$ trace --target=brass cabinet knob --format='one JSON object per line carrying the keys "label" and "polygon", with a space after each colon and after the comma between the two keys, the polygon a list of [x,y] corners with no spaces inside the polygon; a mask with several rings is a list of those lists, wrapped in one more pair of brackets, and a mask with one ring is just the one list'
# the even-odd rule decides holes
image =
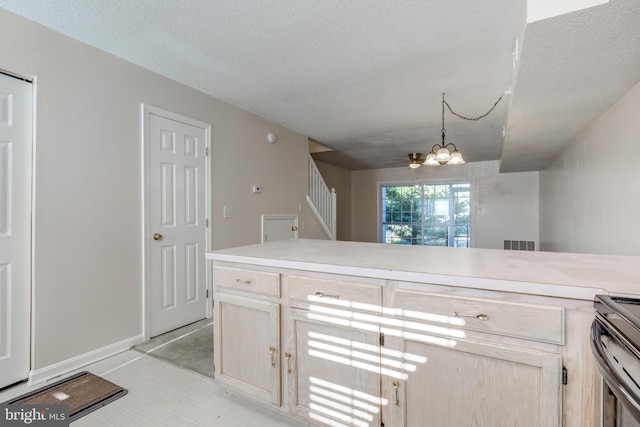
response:
{"label": "brass cabinet knob", "polygon": [[163,236],[162,234],[158,233],[154,233],[153,235],[153,239],[157,241],[162,240]]}

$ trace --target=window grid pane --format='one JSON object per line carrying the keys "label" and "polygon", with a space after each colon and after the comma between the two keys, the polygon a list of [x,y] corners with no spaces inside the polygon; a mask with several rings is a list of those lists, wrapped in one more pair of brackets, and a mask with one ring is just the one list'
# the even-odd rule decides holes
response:
{"label": "window grid pane", "polygon": [[469,183],[457,183],[455,184],[433,184],[389,186],[382,186],[382,242],[388,244],[398,244],[470,247],[470,202],[471,196]]}

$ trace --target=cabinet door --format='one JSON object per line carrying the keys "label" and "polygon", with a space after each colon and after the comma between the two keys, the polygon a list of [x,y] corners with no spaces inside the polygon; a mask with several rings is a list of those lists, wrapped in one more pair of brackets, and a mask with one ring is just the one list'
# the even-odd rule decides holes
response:
{"label": "cabinet door", "polygon": [[221,293],[216,293],[216,320],[214,324],[214,344],[215,376],[218,381],[238,393],[265,403],[280,405],[280,365],[278,360],[280,356],[279,335],[280,327],[278,303]]}
{"label": "cabinet door", "polygon": [[556,427],[561,425],[561,376],[562,370],[561,355],[460,340],[447,340],[445,345],[404,339],[402,351],[406,360],[411,360],[412,369],[405,372],[405,381],[385,378],[385,388],[394,409],[395,425],[403,425],[407,427],[429,427],[472,426],[511,427],[515,426],[538,427]]}
{"label": "cabinet door", "polygon": [[354,326],[348,320],[336,319],[336,325],[316,320],[312,311],[290,309],[288,313],[288,320],[283,371],[287,379],[290,411],[305,418],[314,425],[347,426],[380,426],[380,362],[378,326],[373,324]]}

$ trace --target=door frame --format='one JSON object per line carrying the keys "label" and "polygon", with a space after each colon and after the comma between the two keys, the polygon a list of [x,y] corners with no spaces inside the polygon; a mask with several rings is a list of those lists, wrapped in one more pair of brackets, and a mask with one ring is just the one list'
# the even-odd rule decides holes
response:
{"label": "door frame", "polygon": [[[142,324],[144,342],[150,338],[151,322],[151,301],[150,270],[151,266],[150,249],[151,230],[150,225],[150,181],[149,177],[150,167],[150,133],[149,129],[150,115],[152,114],[200,128],[205,131],[205,148],[206,152],[205,171],[205,206],[206,252],[211,250],[210,215],[211,193],[211,125],[204,122],[146,104],[141,104],[141,125],[142,133],[141,137],[142,155],[142,214],[142,243],[143,275],[142,279],[143,285],[142,305],[143,311]],[[212,318],[212,305],[208,301],[212,301],[212,291],[210,281],[210,261],[205,259],[205,273],[206,289],[209,296],[206,305],[206,318]]]}

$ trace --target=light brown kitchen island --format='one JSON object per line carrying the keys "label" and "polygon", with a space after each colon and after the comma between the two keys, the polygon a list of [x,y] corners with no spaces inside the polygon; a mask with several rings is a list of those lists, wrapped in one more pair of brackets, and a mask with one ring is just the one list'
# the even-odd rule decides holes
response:
{"label": "light brown kitchen island", "polygon": [[593,315],[593,295],[604,293],[640,294],[640,257],[629,257],[407,246],[316,240],[286,240],[210,252],[207,257],[213,264],[215,364],[216,379],[233,392],[314,425],[343,426],[515,426],[597,426],[599,421],[600,381],[589,348],[589,330]]}

